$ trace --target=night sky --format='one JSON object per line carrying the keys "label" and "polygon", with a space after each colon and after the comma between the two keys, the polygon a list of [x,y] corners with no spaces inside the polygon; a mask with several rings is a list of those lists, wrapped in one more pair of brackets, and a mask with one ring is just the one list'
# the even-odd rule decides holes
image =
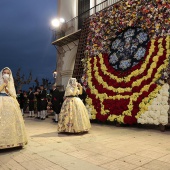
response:
{"label": "night sky", "polygon": [[[33,75],[33,80],[37,77],[41,83],[41,79],[46,77],[49,81],[53,81],[52,73],[56,66],[56,51],[55,47],[51,43],[52,41],[51,20],[56,17],[57,11],[57,0],[0,0],[0,70],[6,66],[10,67],[15,77],[16,72],[19,67],[21,68],[21,73],[24,73],[28,78],[28,73],[31,71]],[[29,85],[32,86],[33,82]]]}

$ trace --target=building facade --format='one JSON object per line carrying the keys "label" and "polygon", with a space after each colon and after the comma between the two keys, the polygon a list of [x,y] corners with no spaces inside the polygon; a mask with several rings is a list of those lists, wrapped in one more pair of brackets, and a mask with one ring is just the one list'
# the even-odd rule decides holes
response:
{"label": "building facade", "polygon": [[57,73],[56,84],[59,85],[66,87],[69,78],[73,76],[73,72],[75,67],[75,61],[76,59],[79,42],[80,37],[82,30],[83,23],[85,19],[99,11],[119,1],[120,0],[58,0],[57,9],[58,7],[57,14],[57,18],[63,18],[65,19],[65,23],[64,23],[60,26],[61,27],[56,29],[54,40],[52,43],[56,48],[57,52]]}

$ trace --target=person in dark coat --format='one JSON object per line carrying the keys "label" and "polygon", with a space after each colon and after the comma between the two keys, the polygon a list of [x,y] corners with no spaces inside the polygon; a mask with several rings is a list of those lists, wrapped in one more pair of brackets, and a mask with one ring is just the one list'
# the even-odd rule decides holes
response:
{"label": "person in dark coat", "polygon": [[23,116],[24,114],[23,110],[24,106],[24,96],[22,90],[18,90],[18,92],[17,99],[20,106],[21,112]]}
{"label": "person in dark coat", "polygon": [[31,87],[30,86],[27,98],[29,99],[29,117],[34,117],[34,97],[33,88]]}
{"label": "person in dark coat", "polygon": [[81,84],[82,88],[82,94],[79,94],[78,97],[83,101],[84,105],[86,105],[86,101],[85,101],[87,97],[87,95],[85,89],[85,88],[81,82],[81,81],[78,82]]}
{"label": "person in dark coat", "polygon": [[61,102],[61,96],[59,91],[54,84],[52,87],[52,94],[51,101],[53,110],[55,113],[55,115],[54,122],[58,122],[58,116],[60,112],[62,100]]}
{"label": "person in dark coat", "polygon": [[65,91],[60,91],[60,110],[61,110],[62,105],[64,101],[64,97]]}
{"label": "person in dark coat", "polygon": [[40,94],[40,90],[41,92],[40,87],[37,87],[35,94],[34,92],[37,102],[37,117],[35,118],[40,119],[41,105],[41,100],[40,96],[41,98]]}
{"label": "person in dark coat", "polygon": [[86,91],[85,92],[84,88],[82,88],[82,94],[78,95],[81,100],[83,101],[84,105],[86,105],[86,101],[85,100],[87,96]]}
{"label": "person in dark coat", "polygon": [[40,96],[41,102],[40,103],[41,117],[40,115],[41,119],[41,120],[45,120],[47,112],[47,91],[45,90],[43,85],[41,85],[40,88]]}
{"label": "person in dark coat", "polygon": [[28,103],[27,92],[25,91],[23,91],[23,96],[24,100],[23,105],[23,112],[25,113],[28,107]]}

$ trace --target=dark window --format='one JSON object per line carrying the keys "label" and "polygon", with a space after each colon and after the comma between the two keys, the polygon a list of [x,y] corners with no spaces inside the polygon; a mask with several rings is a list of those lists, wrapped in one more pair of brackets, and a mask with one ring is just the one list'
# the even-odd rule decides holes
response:
{"label": "dark window", "polygon": [[82,27],[83,21],[87,18],[89,17],[89,12],[91,11],[87,11],[90,9],[90,0],[78,0],[78,17],[79,15],[78,20],[78,29],[81,29]]}

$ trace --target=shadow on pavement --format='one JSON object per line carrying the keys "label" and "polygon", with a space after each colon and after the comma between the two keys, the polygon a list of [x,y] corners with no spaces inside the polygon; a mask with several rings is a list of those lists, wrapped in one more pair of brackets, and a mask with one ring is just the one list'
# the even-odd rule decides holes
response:
{"label": "shadow on pavement", "polygon": [[0,149],[0,154],[3,153],[8,153],[21,151],[23,148],[21,145],[20,147],[10,148],[4,149]]}

